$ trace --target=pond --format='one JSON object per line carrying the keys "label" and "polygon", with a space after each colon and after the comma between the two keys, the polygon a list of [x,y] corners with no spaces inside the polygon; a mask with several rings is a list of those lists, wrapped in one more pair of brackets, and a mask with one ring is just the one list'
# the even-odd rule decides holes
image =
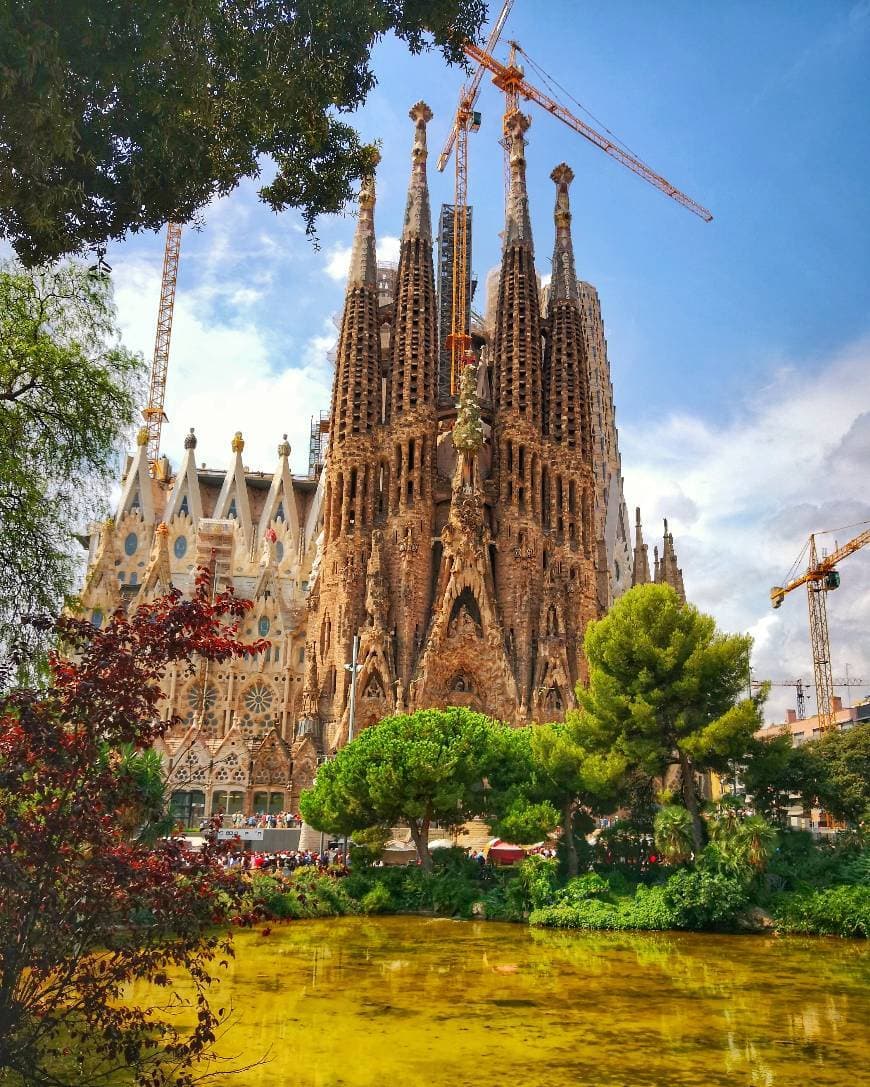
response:
{"label": "pond", "polygon": [[294,922],[236,935],[236,957],[222,973],[214,1005],[232,1008],[232,1023],[219,1040],[218,1052],[240,1064],[268,1059],[236,1077],[218,1076],[210,1083],[238,1087],[462,1087],[520,1087],[629,1087],[672,1085],[747,1087],[866,1084],[870,1059],[870,957],[864,942],[687,934],[591,934],[530,930],[520,925],[397,917]]}

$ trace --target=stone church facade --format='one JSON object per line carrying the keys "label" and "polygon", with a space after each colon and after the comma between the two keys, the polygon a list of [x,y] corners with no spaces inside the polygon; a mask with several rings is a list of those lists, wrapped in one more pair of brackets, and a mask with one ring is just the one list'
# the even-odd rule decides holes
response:
{"label": "stone church facade", "polygon": [[[270,639],[271,649],[252,661],[170,670],[166,683],[165,717],[180,719],[159,743],[178,815],[189,820],[211,811],[293,810],[320,762],[349,739],[352,644],[359,638],[354,727],[358,732],[389,713],[449,705],[466,705],[515,725],[560,718],[575,703],[574,686],[584,678],[583,632],[629,584],[652,580],[638,514],[634,555],[626,522],[610,377],[597,294],[575,274],[567,164],[556,166],[552,281],[543,293],[539,287],[525,178],[526,117],[515,114],[510,138],[510,180],[498,290],[488,330],[462,372],[458,399],[446,403],[442,395],[426,140],[430,109],[420,102],[410,110],[413,127],[411,172],[398,266],[386,279],[376,262],[374,177],[363,183],[335,363],[328,450],[323,469],[311,477],[292,476],[285,436],[272,473],[250,471],[243,463],[244,440],[236,433],[225,471],[198,466],[193,430],[176,473],[164,459],[152,475],[144,435],[126,470],[116,517],[91,531],[82,606],[98,626],[117,607],[127,608],[174,585],[191,592],[197,568],[211,565],[217,583],[252,601],[245,635]],[[683,590],[668,528],[654,576]]]}

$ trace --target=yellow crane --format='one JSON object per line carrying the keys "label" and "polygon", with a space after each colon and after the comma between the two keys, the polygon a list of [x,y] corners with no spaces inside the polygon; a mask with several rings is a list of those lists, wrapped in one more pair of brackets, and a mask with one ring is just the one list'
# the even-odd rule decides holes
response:
{"label": "yellow crane", "polygon": [[167,227],[154,353],[151,368],[147,406],[142,410],[148,437],[148,457],[152,475],[157,477],[159,473],[160,440],[162,425],[166,418],[164,406],[172,324],[173,318],[182,227],[180,223],[168,222]]}
{"label": "yellow crane", "polygon": [[769,591],[773,608],[780,608],[786,595],[802,585],[807,586],[810,634],[820,732],[833,728],[833,705],[834,683],[832,671],[826,602],[826,593],[840,587],[840,574],[836,568],[841,561],[870,543],[870,529],[866,529],[830,554],[819,557],[815,534],[811,535],[804,550],[809,552],[806,572],[781,586],[775,586]]}
{"label": "yellow crane", "polygon": [[[474,110],[485,69],[480,63],[462,89],[454,121],[438,160],[437,169],[442,173],[455,147],[454,163],[455,167],[453,224],[453,262],[451,316],[451,331],[446,342],[451,352],[451,395],[455,395],[458,372],[470,353],[472,344],[468,322],[468,270],[467,261],[468,222],[467,186],[468,182],[468,133],[480,130],[480,114]],[[503,0],[502,7],[494,23],[486,45],[486,54],[490,53],[497,42],[515,0]]]}

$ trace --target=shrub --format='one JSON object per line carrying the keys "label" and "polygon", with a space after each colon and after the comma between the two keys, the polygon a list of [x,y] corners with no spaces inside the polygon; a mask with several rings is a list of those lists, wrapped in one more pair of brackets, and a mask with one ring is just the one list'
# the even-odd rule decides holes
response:
{"label": "shrub", "polygon": [[570,880],[563,889],[557,892],[556,899],[559,904],[574,904],[586,899],[605,896],[610,892],[609,882],[593,871]]}
{"label": "shrub", "polygon": [[615,903],[608,902],[599,897],[593,897],[562,902],[532,912],[529,919],[531,924],[544,927],[607,930],[643,929],[648,930],[666,930],[680,927],[679,918],[667,901],[662,886],[647,887],[640,885],[633,898],[623,899]]}
{"label": "shrub", "polygon": [[749,894],[746,885],[739,879],[703,868],[698,868],[692,871],[682,870],[674,873],[663,887],[663,899],[668,909],[672,911],[675,927],[693,929],[730,928],[749,902]]}
{"label": "shrub", "polygon": [[867,938],[870,934],[870,887],[859,885],[843,885],[822,890],[786,893],[776,896],[772,904],[772,910],[777,930],[783,933],[795,933]]}
{"label": "shrub", "polygon": [[362,896],[360,903],[363,912],[367,914],[376,914],[392,912],[394,908],[392,898],[388,889],[382,881],[378,880],[367,893]]}
{"label": "shrub", "polygon": [[547,858],[537,855],[532,855],[523,860],[517,868],[516,891],[522,910],[539,909],[553,902],[556,889],[559,863],[555,858]]}

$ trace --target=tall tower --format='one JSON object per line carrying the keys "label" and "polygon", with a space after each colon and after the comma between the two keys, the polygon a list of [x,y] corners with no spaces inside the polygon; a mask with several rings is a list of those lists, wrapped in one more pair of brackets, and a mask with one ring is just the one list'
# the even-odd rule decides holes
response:
{"label": "tall tower", "polygon": [[387,386],[388,417],[384,438],[384,471],[393,475],[384,533],[385,565],[395,597],[393,602],[396,699],[403,705],[424,636],[431,595],[432,566],[433,492],[437,435],[438,323],[432,250],[432,230],[427,175],[426,127],[433,114],[425,102],[418,102],[409,112],[414,125],[411,172],[400,249]]}
{"label": "tall tower", "polygon": [[[555,237],[547,315],[544,365],[543,462],[541,476],[541,520],[548,544],[545,566],[544,628],[541,633],[541,649],[535,684],[538,697],[550,710],[573,704],[573,689],[583,670],[582,639],[587,622],[597,617],[595,552],[594,492],[589,368],[584,336],[571,230],[569,187],[575,175],[564,162],[550,173],[557,190],[554,213]],[[564,672],[568,690],[558,679]]]}
{"label": "tall tower", "polygon": [[363,181],[337,352],[331,410],[330,442],[325,471],[324,522],[320,572],[309,598],[307,665],[303,698],[307,731],[320,744],[335,742],[345,706],[348,677],[344,664],[350,659],[351,643],[363,614],[365,564],[376,511],[382,507],[384,479],[380,473],[381,369],[374,213],[375,197],[374,177]]}

